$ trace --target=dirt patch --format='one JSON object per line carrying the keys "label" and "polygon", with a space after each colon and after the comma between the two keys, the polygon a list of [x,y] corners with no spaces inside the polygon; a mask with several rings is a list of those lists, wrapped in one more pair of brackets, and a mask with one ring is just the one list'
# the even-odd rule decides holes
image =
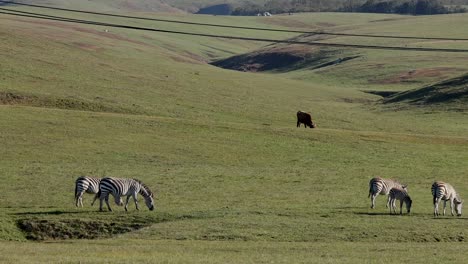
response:
{"label": "dirt patch", "polygon": [[145,227],[145,225],[138,223],[107,222],[97,221],[69,220],[33,220],[27,219],[27,220],[18,220],[18,226],[22,231],[26,233],[26,238],[29,240],[35,240],[39,241],[50,240],[79,239],[88,239],[107,238],[116,235],[134,231]]}
{"label": "dirt patch", "polygon": [[30,104],[34,102],[37,98],[36,98],[32,96],[27,96],[10,92],[0,92],[0,104],[6,104],[10,105],[17,104]]}
{"label": "dirt patch", "polygon": [[404,82],[417,82],[421,78],[428,78],[443,77],[452,72],[460,71],[456,68],[446,67],[439,67],[435,68],[413,69],[408,71],[402,72],[395,76],[379,80],[370,81],[371,83],[384,84],[396,84]]}
{"label": "dirt patch", "polygon": [[239,71],[250,72],[254,72],[265,71],[284,68],[291,65],[298,63],[304,60],[302,56],[294,54],[281,52],[270,52],[266,53],[250,54],[245,55],[235,56],[226,60],[215,62],[211,64],[220,67]]}
{"label": "dirt patch", "polygon": [[229,58],[213,62],[211,64],[218,67],[240,71],[251,72],[273,71],[278,72],[287,72],[302,69],[312,70],[340,64],[361,57],[359,56],[350,56],[342,57],[343,53],[335,50],[324,49],[317,47],[307,47],[300,45],[293,45],[291,46],[276,46],[272,48],[246,54],[234,56]]}
{"label": "dirt patch", "polygon": [[293,45],[288,47],[280,45],[250,53],[238,55],[210,63],[215,66],[227,69],[249,72],[256,72],[272,70],[282,70],[286,71],[292,66],[305,61],[306,57],[308,53],[313,53],[315,49],[313,48],[305,47],[297,45]]}

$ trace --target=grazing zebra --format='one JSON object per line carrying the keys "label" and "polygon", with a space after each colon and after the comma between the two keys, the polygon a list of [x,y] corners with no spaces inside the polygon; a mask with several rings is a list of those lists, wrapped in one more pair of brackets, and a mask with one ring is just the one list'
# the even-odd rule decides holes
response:
{"label": "grazing zebra", "polygon": [[120,178],[116,178],[106,177],[101,180],[99,193],[100,203],[100,210],[101,212],[104,199],[110,212],[112,210],[108,202],[109,194],[113,195],[116,203],[119,204],[121,201],[121,196],[127,196],[125,207],[125,211],[129,210],[128,209],[128,204],[130,197],[133,197],[137,210],[139,210],[137,199],[138,192],[144,197],[146,205],[150,210],[154,210],[154,203],[153,194],[149,188],[144,184],[140,181],[136,179]]}
{"label": "grazing zebra", "polygon": [[[82,198],[83,195],[86,191],[86,193],[95,194],[93,201],[91,204],[92,207],[99,196],[98,194],[99,190],[99,186],[101,179],[99,178],[84,176],[80,176],[82,177],[77,178],[75,184],[75,196],[76,206],[79,207],[79,206],[83,207]],[[123,201],[121,199],[118,204],[121,206],[123,205]]]}
{"label": "grazing zebra", "polygon": [[440,201],[443,200],[444,202],[443,214],[445,217],[446,203],[448,199],[450,202],[452,216],[454,216],[454,207],[456,211],[458,217],[462,215],[462,204],[463,202],[460,197],[455,190],[450,184],[441,181],[437,181],[432,184],[431,190],[433,197],[434,211],[434,215],[436,218],[439,214],[439,210],[438,206]]}
{"label": "grazing zebra", "polygon": [[93,201],[91,205],[93,205],[96,199],[98,198],[97,193],[99,192],[99,188],[100,178],[97,178],[85,176],[80,176],[82,177],[77,178],[75,184],[75,195],[76,207],[80,207],[79,206],[83,207],[82,198],[84,193],[87,192],[85,193],[95,194],[94,200]]}
{"label": "grazing zebra", "polygon": [[405,203],[407,211],[407,213],[410,213],[410,210],[412,205],[412,201],[410,197],[405,189],[397,188],[392,188],[389,193],[390,214],[392,214],[392,208],[395,215],[396,213],[396,200],[400,200],[400,214],[402,214],[402,210],[403,202]]}
{"label": "grazing zebra", "polygon": [[[407,186],[403,185],[398,182],[394,180],[389,179],[385,179],[378,177],[371,179],[369,183],[369,193],[368,198],[371,197],[371,208],[374,209],[375,207],[375,200],[376,198],[379,194],[384,195],[388,195],[390,190],[395,187],[398,188],[405,189],[406,191]],[[388,197],[386,207],[388,207],[390,199]]]}

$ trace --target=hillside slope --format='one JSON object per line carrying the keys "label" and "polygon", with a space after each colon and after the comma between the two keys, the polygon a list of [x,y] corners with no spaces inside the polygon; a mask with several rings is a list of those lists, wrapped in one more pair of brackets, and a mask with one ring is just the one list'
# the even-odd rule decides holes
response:
{"label": "hillside slope", "polygon": [[436,84],[421,88],[398,93],[392,95],[384,99],[384,103],[397,103],[406,102],[410,104],[421,105],[450,104],[457,105],[465,109],[468,109],[468,74],[462,76],[443,81]]}
{"label": "hillside slope", "polygon": [[[283,98],[295,98],[300,92],[285,91],[282,87],[296,87],[300,90],[309,89],[309,84],[281,78],[276,81],[273,88],[269,84],[271,76],[258,77],[224,70],[206,64],[205,60],[227,54],[240,53],[260,45],[256,43],[175,35],[111,29],[106,32],[105,28],[59,22],[54,22],[5,16],[0,18],[3,24],[9,26],[0,28],[1,33],[5,38],[1,52],[6,67],[0,69],[3,78],[0,87],[3,92],[1,101],[5,104],[123,113],[132,113],[173,117],[195,117],[206,119],[246,121],[252,119],[260,122],[262,118],[255,109],[260,105],[268,105],[262,111],[273,120],[276,114],[289,116],[287,109],[292,108],[297,112],[294,99],[289,106],[276,107]],[[314,100],[333,97],[338,93],[338,89],[330,89],[330,92],[318,94]],[[265,89],[269,91],[270,97],[253,99],[265,93]],[[345,96],[353,97],[358,96],[358,92],[350,91]],[[308,104],[306,96],[301,104]],[[213,29],[214,33],[223,29]],[[323,88],[316,86],[313,90]]]}
{"label": "hillside slope", "polygon": [[[183,11],[169,5],[163,1],[159,0],[140,0],[136,1],[118,0],[95,0],[91,1],[85,0],[75,0],[71,1],[61,0],[24,0],[16,2],[22,3],[47,6],[65,8],[79,9],[98,12],[154,12],[177,13],[182,13]],[[15,4],[10,6],[16,6]]]}
{"label": "hillside slope", "polygon": [[[392,89],[399,91],[419,87],[458,76],[468,71],[468,66],[465,62],[468,58],[468,53],[426,52],[382,50],[325,47],[317,46],[273,44],[249,53],[233,56],[213,62],[215,66],[233,70],[272,73],[283,73],[284,77],[308,81],[325,80],[333,84],[343,84],[356,87],[369,87],[378,86],[385,90]],[[465,37],[461,29],[468,20],[468,14],[434,16],[430,17],[384,16],[380,18],[353,14],[330,14],[334,19],[324,19],[316,23],[316,30],[335,33],[420,37],[459,38]],[[291,40],[307,42],[405,47],[413,47],[468,49],[467,41],[406,39],[382,38],[303,34]],[[346,19],[356,19],[353,23],[345,24],[340,23]],[[429,33],[423,34],[427,28],[434,28]],[[313,15],[325,18],[324,14]],[[359,17],[368,19],[359,21]],[[411,27],[405,26],[411,24]]]}
{"label": "hillside slope", "polygon": [[[279,74],[240,72],[213,67],[208,61],[259,50],[265,43],[135,31],[87,25],[80,25],[0,15],[0,156],[0,263],[102,262],[232,263],[267,262],[298,263],[362,263],[364,259],[374,259],[377,251],[383,263],[410,262],[430,256],[433,261],[450,259],[463,264],[465,240],[466,217],[433,219],[430,186],[435,177],[450,182],[463,197],[467,197],[466,175],[468,147],[466,112],[429,111],[413,108],[390,112],[378,102],[377,96],[361,92],[360,79],[363,75],[388,78],[381,66],[365,68],[361,64],[371,57],[391,73],[414,66],[406,61],[394,70],[391,64],[399,59],[397,53],[373,53],[340,64],[311,71],[300,69]],[[112,203],[113,212],[98,212],[98,206],[90,207],[92,195],[84,196],[84,208],[74,208],[74,181],[80,175],[138,178],[155,192],[156,210],[149,211],[140,195],[140,211],[131,202],[128,212]],[[303,14],[299,16],[271,17],[164,16],[182,20],[251,26],[301,25],[306,27],[333,23],[346,27],[388,17],[369,15]],[[367,197],[370,177],[397,178],[409,185],[414,205],[409,215],[390,216],[383,196],[377,199],[377,208],[372,210]],[[208,29],[193,26],[124,20],[133,25],[206,33]],[[290,38],[295,35],[210,28],[208,33],[263,37]],[[311,111],[318,128],[295,127],[297,110]],[[413,54],[417,66],[429,68],[444,55]],[[388,89],[386,84],[367,82],[375,90]],[[75,14],[75,18],[90,19],[87,15]],[[31,243],[26,239],[36,239],[47,243]],[[302,80],[293,74],[305,74]],[[390,21],[381,21],[383,28]],[[322,75],[310,76],[313,71]]]}

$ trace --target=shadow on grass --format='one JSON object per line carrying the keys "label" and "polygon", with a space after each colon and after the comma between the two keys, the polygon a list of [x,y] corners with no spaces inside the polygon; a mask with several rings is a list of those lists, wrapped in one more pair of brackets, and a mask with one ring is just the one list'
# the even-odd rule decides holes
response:
{"label": "shadow on grass", "polygon": [[412,212],[408,214],[408,213],[404,212],[400,215],[399,213],[395,214],[391,214],[388,212],[354,212],[355,215],[372,216],[393,216],[414,217],[429,220],[468,220],[468,218],[466,217],[446,216],[433,217],[433,215],[431,214],[426,213],[422,212]]}
{"label": "shadow on grass", "polygon": [[390,213],[388,212],[354,212],[354,214],[359,215],[364,215],[375,216],[390,215]]}
{"label": "shadow on grass", "polygon": [[[73,214],[81,214],[93,212],[94,211],[68,211],[55,210],[51,211],[41,211],[27,212],[13,213],[13,215],[19,215],[17,216],[26,215],[54,215]],[[98,212],[97,210],[96,212]]]}
{"label": "shadow on grass", "polygon": [[430,217],[434,220],[468,220],[468,218],[463,217],[449,216],[440,216],[438,217]]}

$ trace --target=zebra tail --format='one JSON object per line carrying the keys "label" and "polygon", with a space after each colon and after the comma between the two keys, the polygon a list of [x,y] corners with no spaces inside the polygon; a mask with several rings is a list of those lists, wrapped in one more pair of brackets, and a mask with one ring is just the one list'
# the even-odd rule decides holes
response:
{"label": "zebra tail", "polygon": [[368,198],[370,198],[372,190],[372,186],[370,183],[369,187],[369,191]]}

